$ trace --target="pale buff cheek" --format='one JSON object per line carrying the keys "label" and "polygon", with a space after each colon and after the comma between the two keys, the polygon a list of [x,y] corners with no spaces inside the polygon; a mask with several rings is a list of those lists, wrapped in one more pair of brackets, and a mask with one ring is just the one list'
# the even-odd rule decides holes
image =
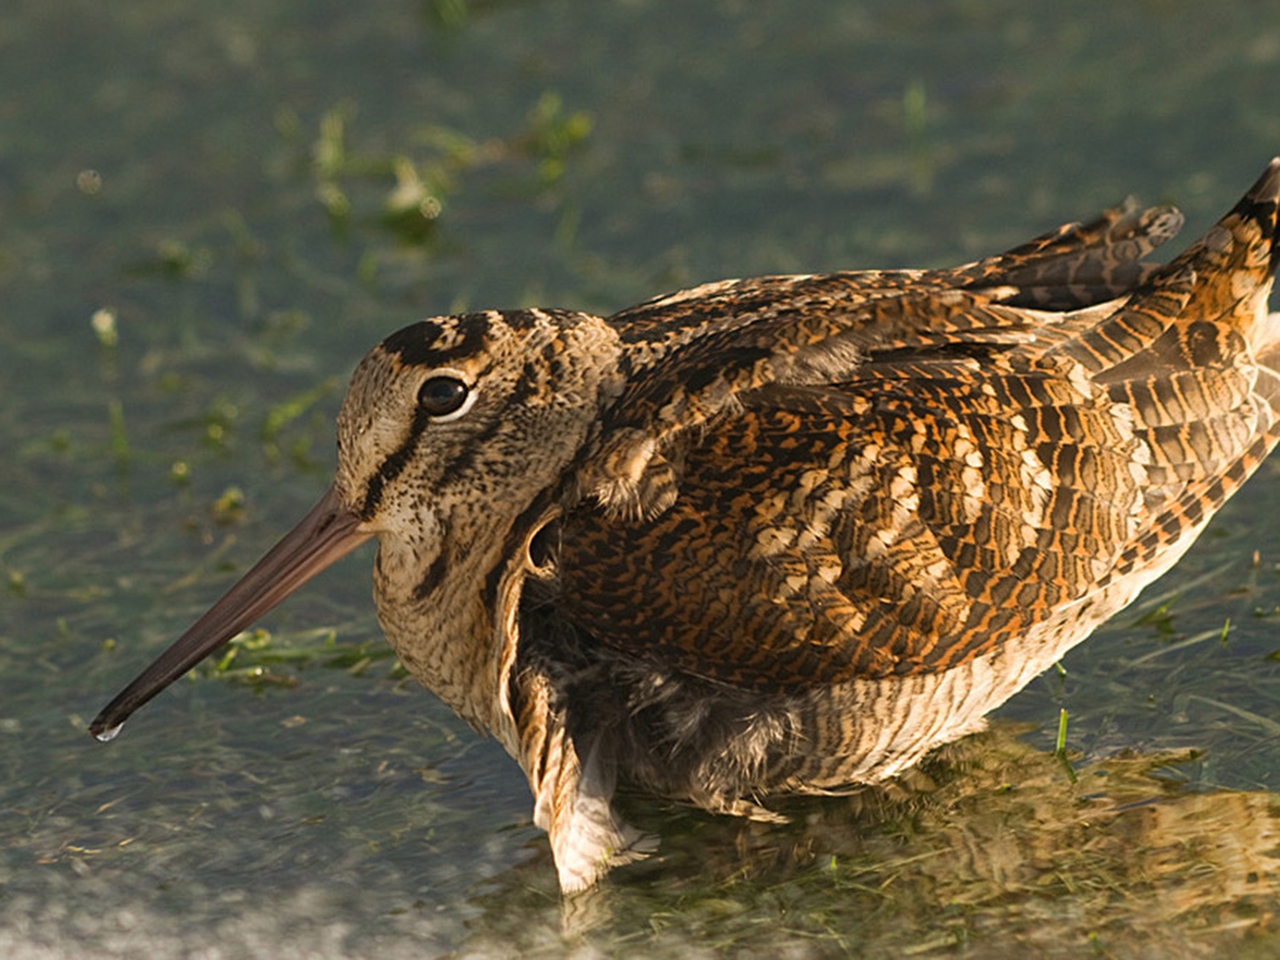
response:
{"label": "pale buff cheek", "polygon": [[423,571],[427,570],[440,554],[443,540],[441,524],[431,509],[423,504],[416,507],[400,507],[391,511],[392,516],[380,518],[384,532],[380,533],[375,575],[376,592],[381,597],[390,597],[397,591],[413,590]]}
{"label": "pale buff cheek", "polygon": [[377,562],[377,571],[380,580],[384,585],[409,583],[412,574],[418,567],[420,557],[430,563],[430,558],[416,552],[411,544],[397,538],[388,538],[380,543]]}

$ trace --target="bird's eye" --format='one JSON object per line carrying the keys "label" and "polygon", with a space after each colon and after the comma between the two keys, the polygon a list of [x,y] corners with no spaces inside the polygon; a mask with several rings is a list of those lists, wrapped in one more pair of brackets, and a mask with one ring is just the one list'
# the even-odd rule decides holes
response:
{"label": "bird's eye", "polygon": [[466,384],[457,378],[449,376],[438,376],[427,379],[418,390],[418,402],[421,409],[432,417],[445,417],[451,414],[458,414],[467,402],[469,395],[469,390]]}

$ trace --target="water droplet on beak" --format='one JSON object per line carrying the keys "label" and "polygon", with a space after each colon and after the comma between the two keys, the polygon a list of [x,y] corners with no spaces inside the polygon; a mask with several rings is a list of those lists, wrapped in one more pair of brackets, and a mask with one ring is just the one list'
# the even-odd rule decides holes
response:
{"label": "water droplet on beak", "polygon": [[114,739],[120,732],[124,724],[122,723],[101,731],[94,734],[95,738],[100,742],[105,743]]}

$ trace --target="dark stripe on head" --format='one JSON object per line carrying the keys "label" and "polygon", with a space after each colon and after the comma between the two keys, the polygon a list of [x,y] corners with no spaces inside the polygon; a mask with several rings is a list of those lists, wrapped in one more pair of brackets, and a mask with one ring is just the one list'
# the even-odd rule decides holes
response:
{"label": "dark stripe on head", "polygon": [[533,361],[525,363],[521,373],[510,393],[509,402],[512,406],[523,406],[527,400],[535,394],[541,381],[539,368]]}
{"label": "dark stripe on head", "polygon": [[515,331],[523,332],[533,329],[538,319],[537,315],[530,310],[501,311],[502,319]]}
{"label": "dark stripe on head", "polygon": [[[481,350],[491,327],[490,315],[482,313],[472,313],[449,318],[444,323],[434,320],[420,321],[393,334],[382,342],[382,348],[389,353],[397,355],[403,364],[428,368],[446,365],[460,358],[474,355]],[[443,336],[447,345],[439,343]]]}
{"label": "dark stripe on head", "polygon": [[361,519],[371,520],[380,505],[385,486],[393,481],[403,472],[417,445],[419,438],[432,418],[420,407],[415,413],[409,434],[404,443],[385,460],[369,482],[363,504],[360,511]]}

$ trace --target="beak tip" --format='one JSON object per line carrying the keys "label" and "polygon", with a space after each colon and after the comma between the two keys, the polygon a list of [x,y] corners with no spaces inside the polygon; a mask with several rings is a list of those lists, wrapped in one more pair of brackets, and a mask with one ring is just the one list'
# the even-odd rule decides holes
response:
{"label": "beak tip", "polygon": [[110,702],[89,725],[88,732],[103,744],[114,739],[132,713],[239,632],[275,606],[300,585],[369,538],[371,534],[363,529],[359,516],[342,505],[339,496],[332,487],[304,519],[239,580],[196,623]]}
{"label": "beak tip", "polygon": [[114,725],[106,728],[102,722],[95,720],[93,724],[88,728],[88,732],[97,740],[102,743],[106,743],[111,741],[116,738],[123,728],[123,722]]}

